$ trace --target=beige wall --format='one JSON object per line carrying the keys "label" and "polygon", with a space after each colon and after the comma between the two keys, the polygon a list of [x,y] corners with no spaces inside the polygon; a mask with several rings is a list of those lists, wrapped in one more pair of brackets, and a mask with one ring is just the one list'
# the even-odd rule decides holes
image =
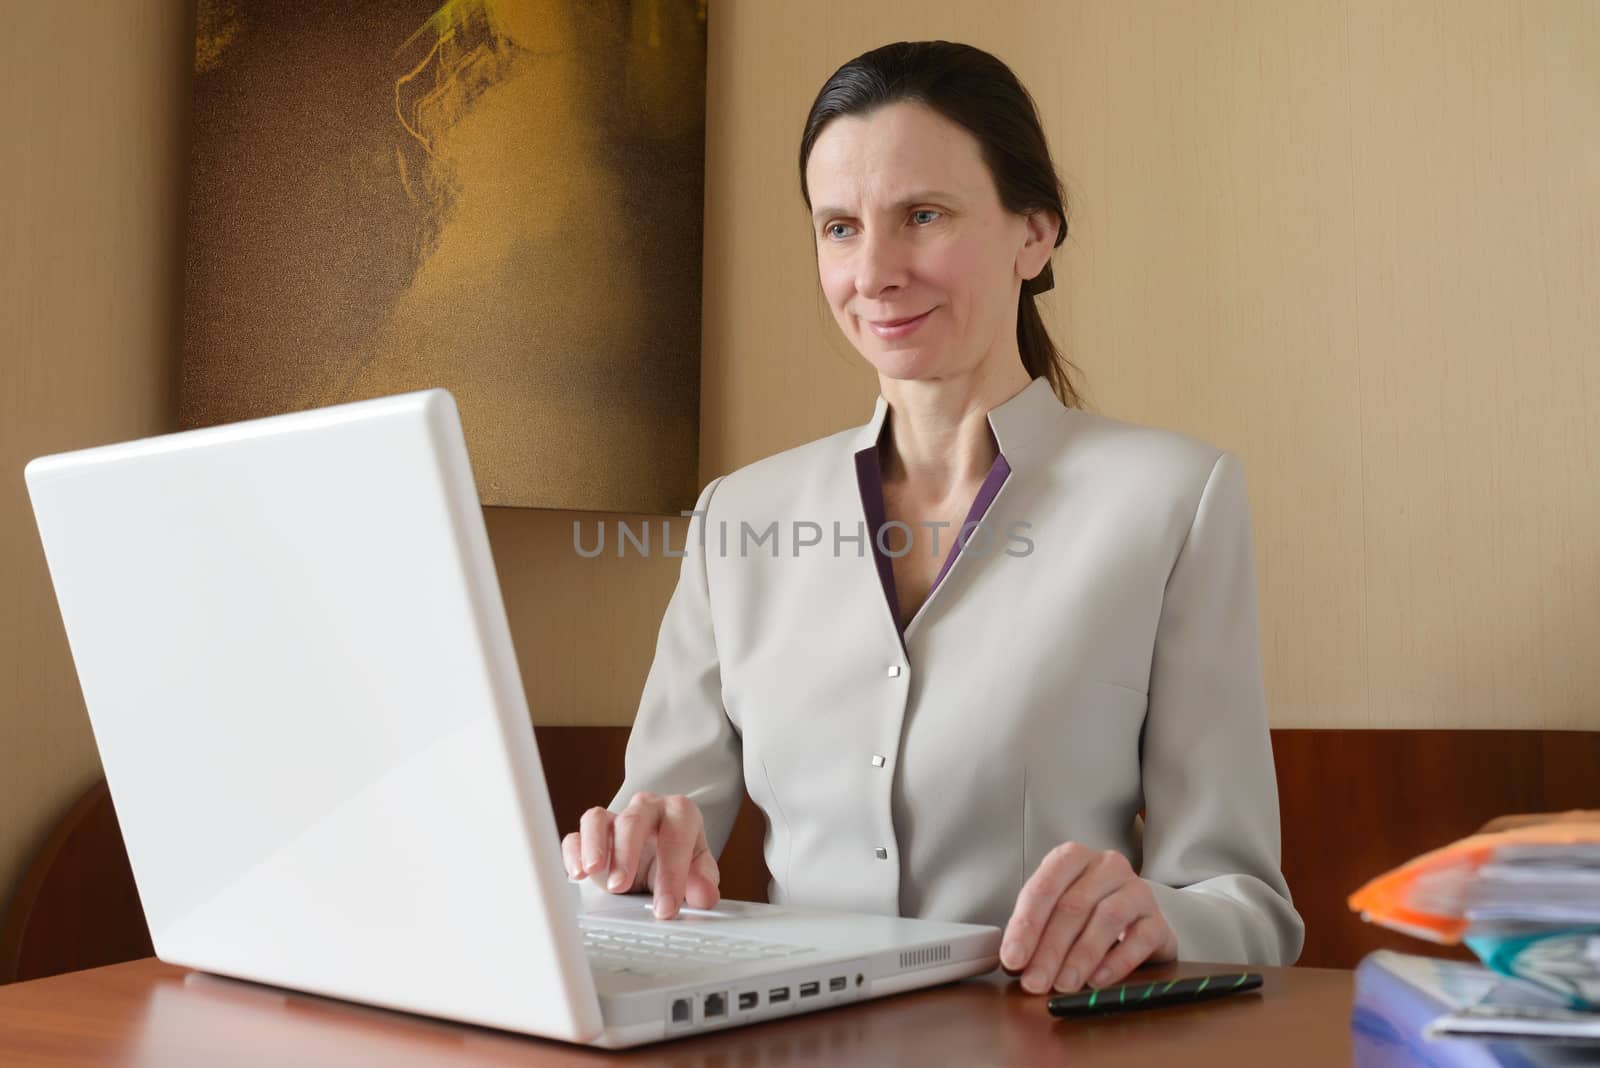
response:
{"label": "beige wall", "polygon": [[160,432],[170,427],[174,411],[174,353],[178,330],[178,249],[187,58],[182,4],[122,3],[97,6],[92,16],[71,4],[8,4],[6,32],[0,36],[0,99],[0,284],[0,905],[6,900],[22,862],[78,793],[99,776],[98,764],[24,487],[21,468],[35,455]]}
{"label": "beige wall", "polygon": [[[816,294],[813,253],[793,171],[799,127],[816,88],[843,59],[906,35],[969,40],[1009,61],[1038,99],[1075,212],[1045,315],[1086,375],[1095,406],[1118,417],[1186,430],[1241,453],[1247,465],[1256,523],[1269,693],[1277,726],[1600,727],[1600,107],[1600,6],[1589,2],[1065,3],[970,4],[967,0],[719,2],[711,6],[701,479],[865,419],[876,387]],[[14,10],[0,65],[8,84],[0,180],[0,730],[0,897],[47,827],[98,768],[22,485],[21,464],[32,455],[171,428],[187,26],[169,4],[112,4],[89,20],[37,3]],[[581,560],[572,550],[572,521],[591,535],[597,516],[489,509],[488,524],[536,723],[627,724],[632,715],[677,564],[661,556]]]}

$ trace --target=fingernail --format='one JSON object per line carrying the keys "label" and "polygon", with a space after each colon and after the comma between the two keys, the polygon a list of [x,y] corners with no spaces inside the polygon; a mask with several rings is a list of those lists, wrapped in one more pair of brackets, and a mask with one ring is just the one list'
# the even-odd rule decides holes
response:
{"label": "fingernail", "polygon": [[1111,976],[1109,968],[1103,968],[1095,973],[1092,980],[1093,984],[1098,987],[1103,986],[1110,980]]}
{"label": "fingernail", "polygon": [[1016,942],[1006,943],[1002,950],[1001,955],[1002,963],[1008,968],[1015,969],[1020,967],[1024,962],[1021,946]]}
{"label": "fingernail", "polygon": [[1048,983],[1040,972],[1030,971],[1023,977],[1022,984],[1026,992],[1037,994],[1044,993]]}
{"label": "fingernail", "polygon": [[1061,980],[1063,992],[1072,992],[1078,989],[1080,982],[1076,969],[1069,968],[1061,975]]}
{"label": "fingernail", "polygon": [[607,889],[612,892],[619,892],[623,887],[624,880],[621,871],[613,871],[610,876],[607,882]]}
{"label": "fingernail", "polygon": [[654,912],[657,919],[667,919],[670,904],[668,898],[664,895],[657,895],[654,902]]}

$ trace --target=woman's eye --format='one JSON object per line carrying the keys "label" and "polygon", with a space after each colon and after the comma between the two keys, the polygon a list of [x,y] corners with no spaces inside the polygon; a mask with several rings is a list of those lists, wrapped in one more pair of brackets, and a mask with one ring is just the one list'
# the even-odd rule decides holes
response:
{"label": "woman's eye", "polygon": [[[922,209],[912,213],[912,218],[919,226],[930,224],[943,214],[942,212],[932,209]],[[826,226],[824,231],[826,236],[833,239],[841,239],[850,235],[840,231],[848,231],[852,229],[849,224],[839,223],[831,223]]]}

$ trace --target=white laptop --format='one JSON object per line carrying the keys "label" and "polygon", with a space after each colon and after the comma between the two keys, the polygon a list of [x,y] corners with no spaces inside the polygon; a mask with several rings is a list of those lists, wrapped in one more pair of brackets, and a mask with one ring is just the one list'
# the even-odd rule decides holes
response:
{"label": "white laptop", "polygon": [[[447,391],[431,390],[39,458],[25,476],[93,729],[158,957],[174,964],[360,1002],[580,1043],[620,1047],[820,1009],[986,972],[998,965],[997,928],[731,902],[657,922],[643,896],[583,895],[568,881],[455,404]],[[615,784],[595,781],[597,804]]]}

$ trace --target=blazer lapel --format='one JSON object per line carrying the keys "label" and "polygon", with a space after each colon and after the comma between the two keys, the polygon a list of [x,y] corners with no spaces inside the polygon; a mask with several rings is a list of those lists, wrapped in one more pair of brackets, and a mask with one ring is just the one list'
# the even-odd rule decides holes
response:
{"label": "blazer lapel", "polygon": [[904,634],[899,622],[897,594],[890,560],[876,551],[874,540],[881,525],[885,521],[878,446],[888,413],[888,402],[880,395],[877,399],[872,418],[852,436],[852,457],[856,488],[855,513],[860,518],[866,541],[865,554],[871,567],[872,579],[881,590],[884,609],[902,655],[906,654]]}

